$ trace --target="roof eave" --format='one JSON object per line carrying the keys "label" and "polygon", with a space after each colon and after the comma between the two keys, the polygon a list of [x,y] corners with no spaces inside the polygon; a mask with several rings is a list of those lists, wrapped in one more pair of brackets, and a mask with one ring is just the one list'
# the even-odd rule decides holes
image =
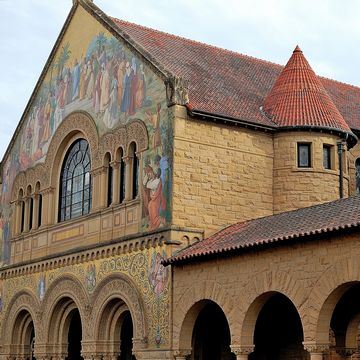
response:
{"label": "roof eave", "polygon": [[274,132],[278,129],[276,125],[273,126],[261,124],[227,116],[222,114],[215,113],[211,113],[200,110],[193,108],[188,104],[186,106],[189,114],[193,117],[199,117],[205,120],[217,121],[221,122],[225,124],[229,124],[242,127],[249,128],[256,130],[261,130],[267,132]]}
{"label": "roof eave", "polygon": [[349,149],[350,149],[355,146],[358,141],[358,137],[349,129],[349,131],[347,131],[337,128],[323,126],[307,125],[298,125],[294,126],[279,126],[276,130],[280,132],[289,131],[306,131],[323,132],[333,134],[335,134],[347,142],[348,148]]}
{"label": "roof eave", "polygon": [[300,234],[294,234],[290,236],[284,236],[282,237],[265,239],[260,242],[249,244],[244,244],[237,246],[233,246],[226,249],[222,249],[196,254],[181,256],[181,253],[163,261],[163,266],[176,265],[181,265],[198,261],[206,260],[213,257],[237,255],[246,251],[259,249],[260,250],[268,247],[272,247],[274,244],[279,246],[289,244],[289,241],[297,240],[298,241],[312,239],[312,238],[345,233],[360,228],[360,222],[352,224],[349,224],[342,226],[311,231]]}

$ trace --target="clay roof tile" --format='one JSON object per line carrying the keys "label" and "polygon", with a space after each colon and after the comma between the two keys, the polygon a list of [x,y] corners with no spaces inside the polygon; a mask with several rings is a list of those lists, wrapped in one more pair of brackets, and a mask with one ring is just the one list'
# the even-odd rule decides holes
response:
{"label": "clay roof tile", "polygon": [[[170,72],[189,81],[189,110],[218,115],[251,123],[277,128],[279,126],[268,118],[260,110],[283,69],[280,65],[173,35],[118,19],[112,18],[118,27],[129,36],[151,55],[154,59]],[[293,58],[288,66],[292,66],[292,70],[298,83],[280,84],[283,91],[293,90],[294,85],[308,84],[307,88],[297,94],[293,92],[289,99],[277,97],[279,109],[274,116],[281,126],[287,122],[292,125],[311,124],[336,128],[348,132],[350,128],[360,130],[360,88],[325,78],[317,78],[313,73],[298,45],[294,51]],[[267,106],[274,105],[274,100],[268,99]],[[311,110],[310,105],[315,105],[315,109]],[[321,89],[321,83],[326,90]]]}

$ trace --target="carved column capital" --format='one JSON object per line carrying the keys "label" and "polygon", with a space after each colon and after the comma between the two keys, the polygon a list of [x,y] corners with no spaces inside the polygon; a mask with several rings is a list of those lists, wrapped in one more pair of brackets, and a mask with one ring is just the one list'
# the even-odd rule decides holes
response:
{"label": "carved column capital", "polygon": [[236,355],[237,359],[247,359],[248,355],[252,353],[254,350],[254,345],[241,345],[243,346],[237,345],[231,345],[231,351]]}
{"label": "carved column capital", "polygon": [[101,166],[91,170],[90,172],[91,176],[96,176],[106,173],[107,169],[107,167],[103,166]]}
{"label": "carved column capital", "polygon": [[126,165],[130,164],[132,157],[130,156],[125,156],[124,155],[123,160],[125,164]]}
{"label": "carved column capital", "polygon": [[114,170],[115,170],[119,169],[120,165],[120,162],[118,161],[112,161],[111,160],[110,165],[113,169]]}
{"label": "carved column capital", "polygon": [[174,352],[174,358],[177,360],[187,360],[188,358],[191,354],[191,349],[180,349]]}
{"label": "carved column capital", "polygon": [[45,196],[49,195],[54,193],[55,189],[53,187],[49,187],[47,188],[43,190],[42,189],[42,194]]}
{"label": "carved column capital", "polygon": [[322,354],[329,350],[330,343],[318,343],[314,341],[312,342],[303,342],[304,349],[310,353],[311,354]]}

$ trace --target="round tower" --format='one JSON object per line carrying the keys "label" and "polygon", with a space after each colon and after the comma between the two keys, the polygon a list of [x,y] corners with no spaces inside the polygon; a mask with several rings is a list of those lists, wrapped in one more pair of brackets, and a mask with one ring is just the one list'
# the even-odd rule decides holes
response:
{"label": "round tower", "polygon": [[337,199],[342,196],[347,196],[349,176],[346,166],[347,150],[355,144],[357,140],[325,89],[323,85],[310,66],[299,47],[297,46],[264,102],[263,111],[279,128],[274,137],[274,214]]}

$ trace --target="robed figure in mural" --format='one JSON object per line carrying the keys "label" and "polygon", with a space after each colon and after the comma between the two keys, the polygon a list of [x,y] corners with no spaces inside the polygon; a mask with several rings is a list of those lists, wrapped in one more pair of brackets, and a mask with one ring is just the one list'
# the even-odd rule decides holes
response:
{"label": "robed figure in mural", "polygon": [[144,167],[143,188],[143,195],[144,207],[146,208],[149,219],[149,230],[154,230],[158,228],[165,223],[165,219],[160,214],[166,210],[166,201],[162,189],[161,170],[159,167],[155,173],[152,167],[149,164]]}

